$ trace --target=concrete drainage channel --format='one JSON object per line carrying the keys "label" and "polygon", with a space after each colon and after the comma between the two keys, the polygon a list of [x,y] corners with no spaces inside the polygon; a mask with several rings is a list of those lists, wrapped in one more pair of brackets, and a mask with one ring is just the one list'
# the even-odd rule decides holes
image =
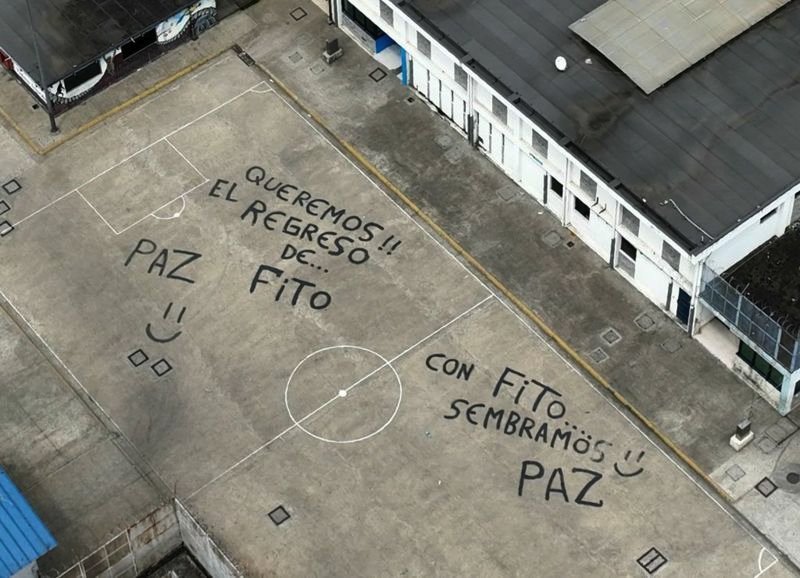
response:
{"label": "concrete drainage channel", "polygon": [[[176,498],[165,504],[107,542],[102,546],[59,575],[58,578],[86,578],[100,576],[120,578],[134,578],[143,574],[152,575],[152,571],[184,549],[201,566],[206,575],[216,578],[239,578],[244,576],[214,542],[202,526]],[[178,574],[171,570],[167,575]],[[157,569],[154,575],[161,576]]]}

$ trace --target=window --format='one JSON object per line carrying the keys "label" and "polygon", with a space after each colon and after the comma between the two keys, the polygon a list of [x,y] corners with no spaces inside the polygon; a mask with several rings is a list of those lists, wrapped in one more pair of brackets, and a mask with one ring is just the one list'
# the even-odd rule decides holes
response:
{"label": "window", "polygon": [[342,5],[342,12],[361,28],[366,33],[373,39],[377,39],[384,34],[382,30],[347,0],[343,0]]}
{"label": "window", "polygon": [[417,32],[417,47],[420,52],[425,56],[429,58],[431,57],[431,44],[430,40],[425,37],[421,32]]}
{"label": "window", "polygon": [[541,135],[534,129],[532,129],[532,147],[535,151],[539,153],[543,159],[547,159],[548,149],[548,142],[546,138]]}
{"label": "window", "polygon": [[581,189],[589,195],[593,201],[596,197],[597,189],[597,184],[588,174],[583,171],[580,171],[580,180],[579,184]]}
{"label": "window", "polygon": [[457,84],[462,88],[467,89],[468,85],[468,77],[466,71],[461,68],[458,64],[454,64],[454,78]]}
{"label": "window", "polygon": [[680,266],[680,253],[668,243],[664,240],[662,243],[662,259],[675,270],[679,272]]}
{"label": "window", "polygon": [[636,261],[637,254],[637,250],[628,240],[623,237],[620,237],[620,251],[632,260]]}
{"label": "window", "polygon": [[561,182],[554,178],[550,176],[550,188],[554,193],[560,197],[564,196],[563,195],[563,186]]}
{"label": "window", "polygon": [[622,212],[621,225],[627,229],[635,235],[638,236],[640,223],[638,217],[637,217],[627,209],[623,207]]}
{"label": "window", "polygon": [[575,196],[574,201],[575,210],[586,219],[589,220],[590,218],[590,207],[580,199]]}
{"label": "window", "polygon": [[505,104],[500,101],[500,100],[493,96],[492,99],[492,111],[495,117],[497,117],[503,124],[507,124],[507,108]]}
{"label": "window", "polygon": [[764,358],[743,342],[740,341],[739,348],[737,354],[746,364],[752,368],[772,385],[777,389],[781,389],[783,377],[781,373],[775,368]]}
{"label": "window", "polygon": [[763,223],[769,219],[776,214],[777,210],[777,207],[776,207],[764,215],[760,218],[760,223]]}
{"label": "window", "polygon": [[393,11],[391,7],[384,2],[382,0],[380,3],[380,15],[383,21],[387,22],[391,26],[393,26]]}

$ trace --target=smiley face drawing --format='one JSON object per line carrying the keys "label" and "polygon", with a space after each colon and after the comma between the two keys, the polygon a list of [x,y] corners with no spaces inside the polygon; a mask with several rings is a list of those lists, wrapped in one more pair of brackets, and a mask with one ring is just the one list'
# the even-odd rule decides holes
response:
{"label": "smiley face drawing", "polygon": [[[182,334],[182,330],[176,330],[173,334],[163,337],[154,333],[152,324],[148,323],[145,330],[147,337],[153,341],[159,343],[167,343],[175,340]],[[184,315],[186,311],[186,307],[182,307],[175,322],[177,325],[181,324]],[[170,302],[163,314],[163,319],[167,321],[174,303]]]}

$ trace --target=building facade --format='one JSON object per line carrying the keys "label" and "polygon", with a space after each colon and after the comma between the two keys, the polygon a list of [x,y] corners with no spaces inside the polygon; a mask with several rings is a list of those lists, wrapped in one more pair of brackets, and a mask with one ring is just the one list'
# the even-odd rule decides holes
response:
{"label": "building facade", "polygon": [[[331,18],[348,33],[358,38],[361,46],[370,50],[373,43],[365,42],[365,32],[370,38],[384,33],[401,47],[403,56],[402,79],[459,132],[597,254],[690,334],[695,335],[710,320],[718,318],[744,345],[764,359],[780,375],[779,384],[756,377],[747,380],[784,414],[789,412],[795,399],[795,387],[800,376],[795,340],[783,339],[793,347],[788,361],[785,350],[779,361],[780,337],[765,340],[736,321],[714,291],[706,288],[723,272],[771,238],[782,235],[791,222],[800,216],[798,197],[800,185],[795,185],[719,239],[710,238],[704,249],[694,252],[684,249],[644,206],[619,192],[618,183],[563,139],[558,139],[546,121],[495,80],[491,71],[484,68],[411,8],[385,0],[331,0]],[[725,294],[733,301],[739,297]],[[368,22],[367,30],[359,22]]]}

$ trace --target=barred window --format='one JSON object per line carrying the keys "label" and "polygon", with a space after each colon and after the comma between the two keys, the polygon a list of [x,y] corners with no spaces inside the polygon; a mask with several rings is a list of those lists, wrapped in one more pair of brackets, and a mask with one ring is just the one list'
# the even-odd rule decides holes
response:
{"label": "barred window", "polygon": [[546,138],[541,135],[534,129],[532,129],[532,139],[531,143],[534,150],[539,153],[542,159],[546,159],[548,154],[548,142]]}
{"label": "barred window", "polygon": [[462,88],[467,89],[468,85],[468,77],[466,71],[461,68],[458,64],[454,64],[454,78],[457,84]]}
{"label": "barred window", "polygon": [[494,96],[492,98],[492,111],[495,117],[497,117],[503,124],[507,124],[507,106]]}
{"label": "barred window", "polygon": [[425,37],[421,32],[417,32],[417,47],[421,53],[425,56],[429,58],[431,57],[431,43],[429,39]]}
{"label": "barred window", "polygon": [[662,246],[662,259],[674,269],[674,270],[679,271],[680,267],[680,253],[673,247],[665,241],[663,241]]}
{"label": "barred window", "polygon": [[384,2],[382,0],[380,3],[380,15],[383,21],[387,22],[391,26],[393,26],[393,11],[391,7]]}
{"label": "barred window", "polygon": [[627,229],[634,234],[638,236],[639,232],[640,223],[638,217],[637,217],[627,209],[623,207],[622,212],[621,225]]}

